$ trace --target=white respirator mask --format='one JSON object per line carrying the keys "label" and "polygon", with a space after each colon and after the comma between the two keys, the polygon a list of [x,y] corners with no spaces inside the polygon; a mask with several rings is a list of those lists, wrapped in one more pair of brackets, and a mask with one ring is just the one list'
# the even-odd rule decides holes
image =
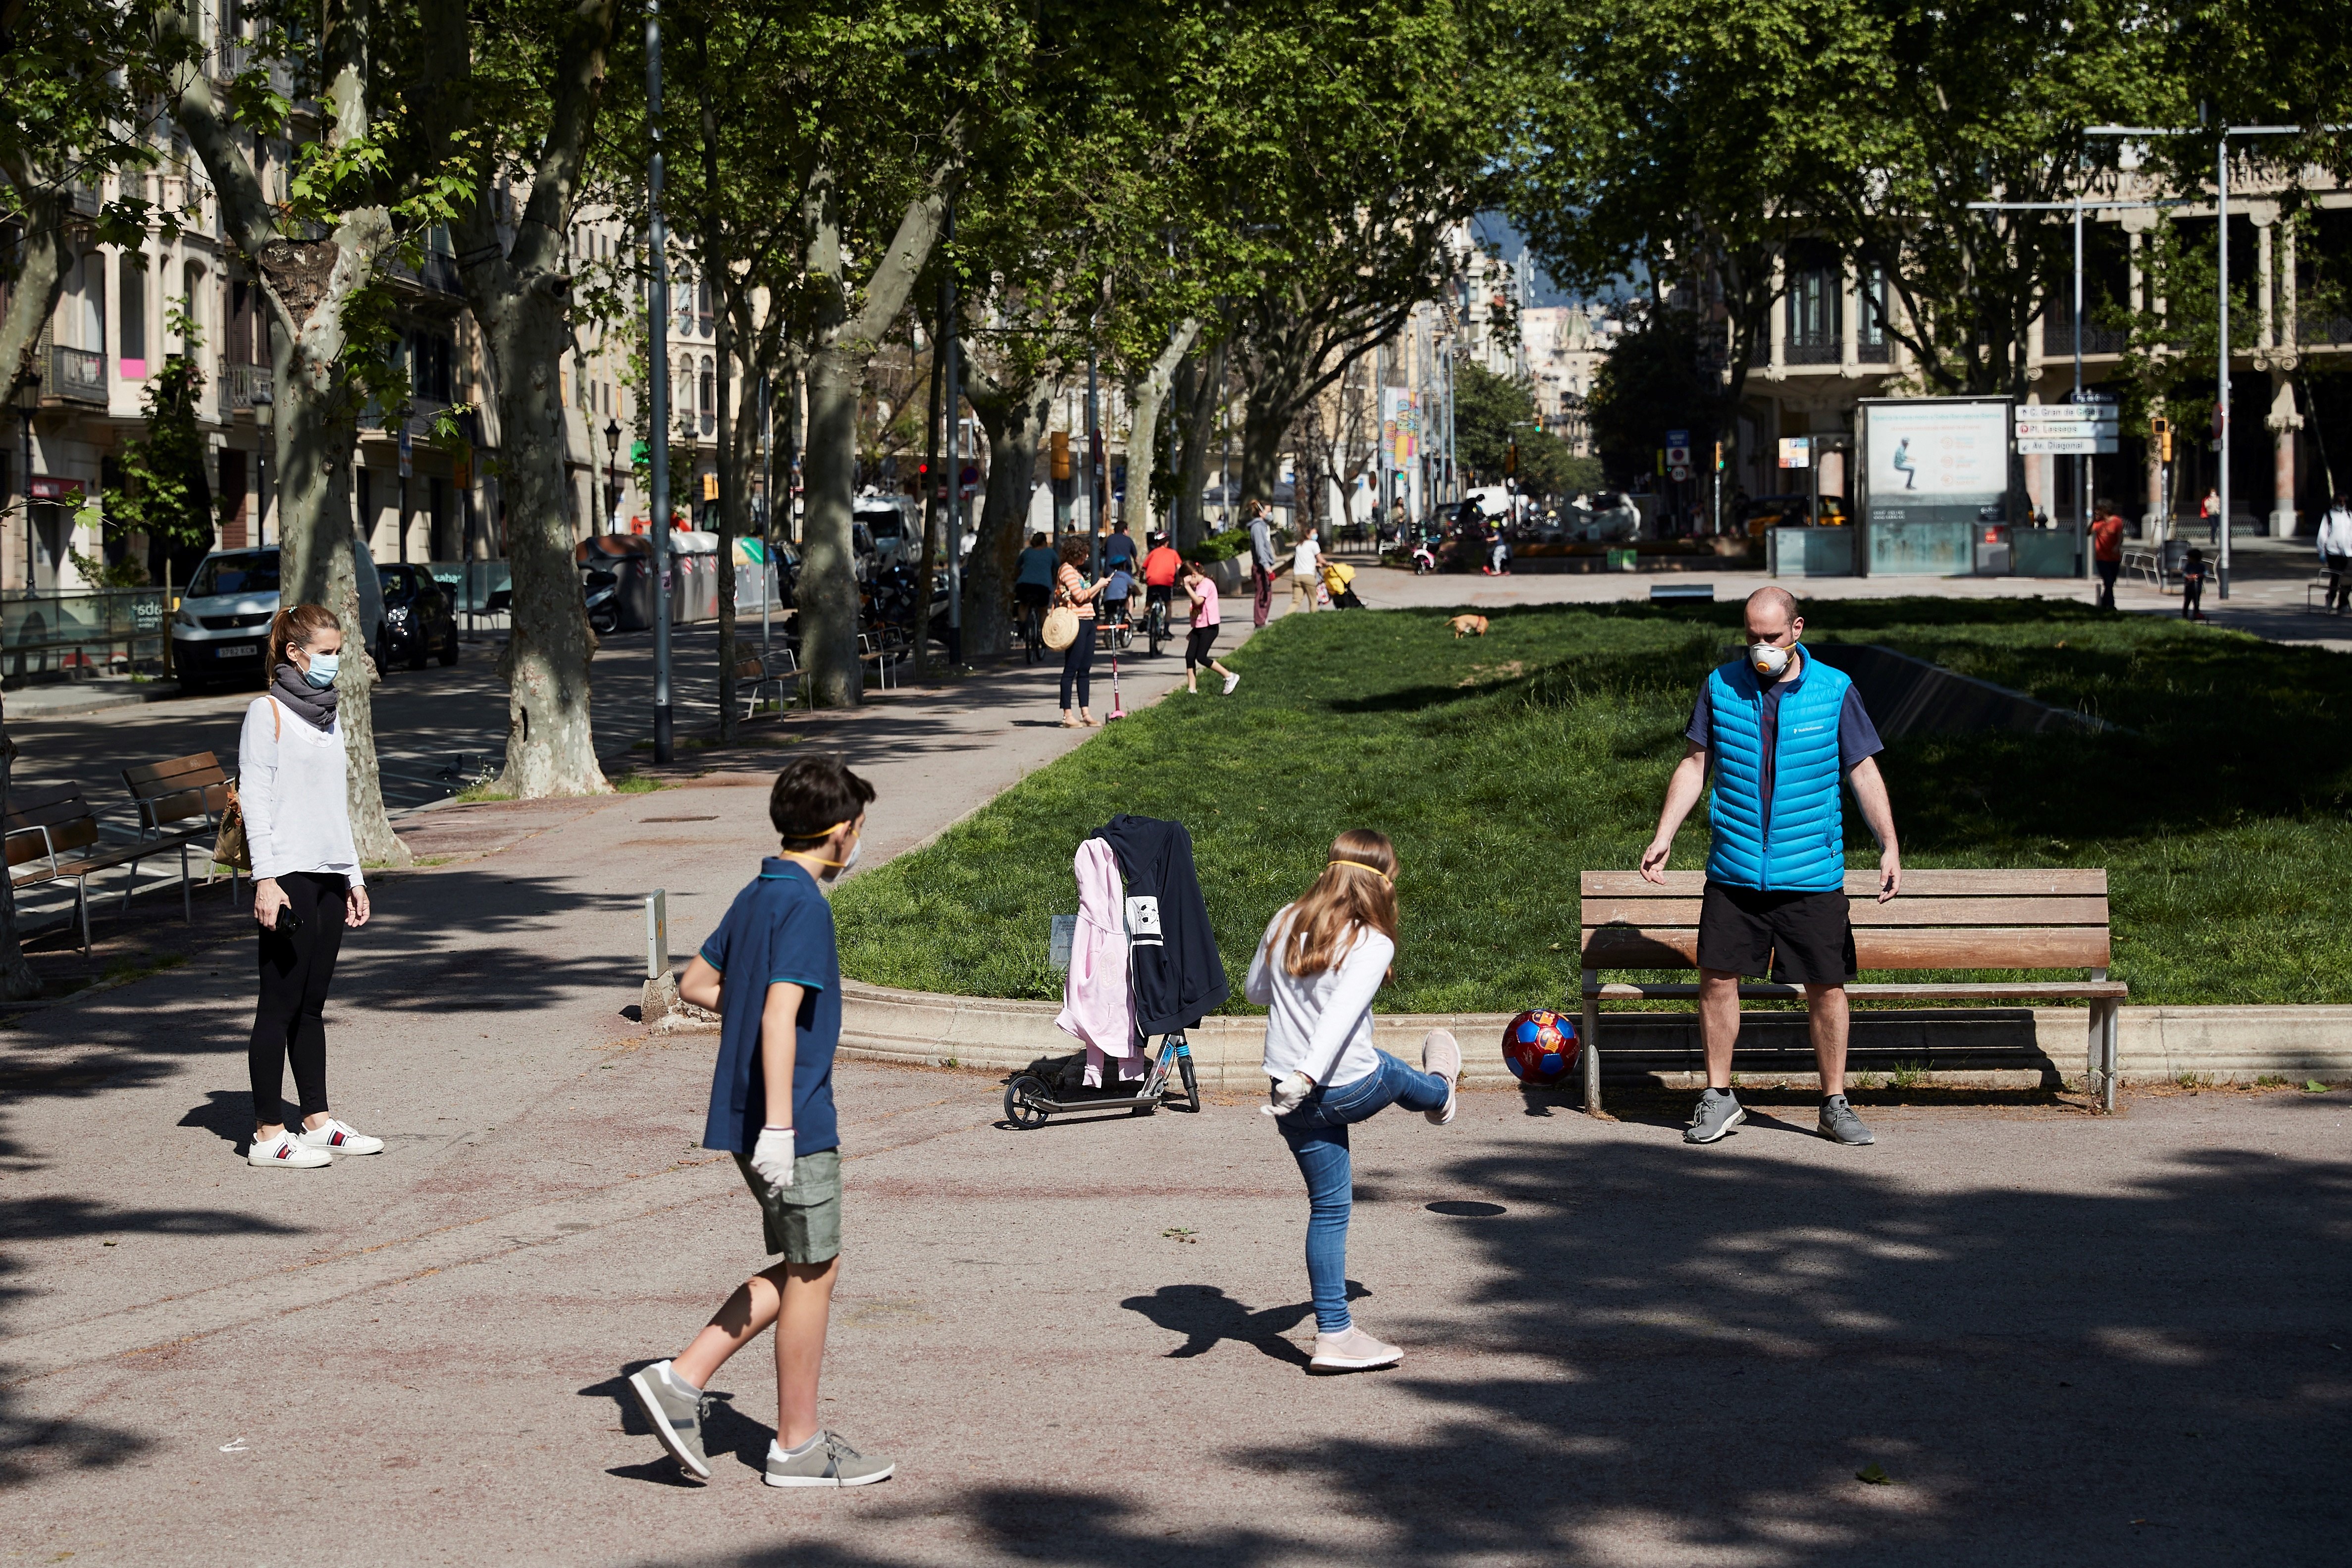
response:
{"label": "white respirator mask", "polygon": [[1786,671],[1793,654],[1793,648],[1784,648],[1769,642],[1759,641],[1750,645],[1748,651],[1751,668],[1760,676],[1776,679]]}

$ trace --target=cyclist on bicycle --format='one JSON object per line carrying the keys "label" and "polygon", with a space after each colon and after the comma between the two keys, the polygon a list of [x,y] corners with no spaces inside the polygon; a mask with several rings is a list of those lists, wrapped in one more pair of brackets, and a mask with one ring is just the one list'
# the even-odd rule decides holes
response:
{"label": "cyclist on bicycle", "polygon": [[1171,605],[1173,590],[1182,565],[1181,558],[1171,545],[1165,531],[1155,531],[1148,537],[1151,547],[1143,561],[1141,574],[1146,588],[1147,616],[1153,607],[1164,608]]}
{"label": "cyclist on bicycle", "polygon": [[1058,559],[1057,553],[1049,547],[1048,537],[1044,531],[1032,533],[1028,548],[1020,553],[1014,591],[1016,603],[1025,610],[1042,612],[1050,601]]}

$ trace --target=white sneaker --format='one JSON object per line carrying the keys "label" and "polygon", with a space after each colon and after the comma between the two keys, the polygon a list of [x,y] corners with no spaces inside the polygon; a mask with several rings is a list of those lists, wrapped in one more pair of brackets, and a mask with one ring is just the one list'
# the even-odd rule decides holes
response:
{"label": "white sneaker", "polygon": [[282,1130],[274,1139],[255,1141],[247,1155],[248,1164],[258,1167],[292,1168],[313,1168],[331,1165],[332,1157],[325,1148],[309,1145],[297,1140],[289,1130]]}
{"label": "white sneaker", "polygon": [[1402,1349],[1378,1340],[1354,1325],[1339,1335],[1318,1334],[1310,1362],[1311,1371],[1325,1373],[1360,1371],[1392,1365],[1401,1362]]}
{"label": "white sneaker", "polygon": [[1227,676],[1224,680],[1223,692],[1228,695],[1232,694],[1239,683],[1241,677],[1237,672]]}
{"label": "white sneaker", "polygon": [[1461,1054],[1457,1039],[1448,1030],[1431,1030],[1425,1037],[1423,1049],[1423,1069],[1443,1078],[1448,1085],[1448,1097],[1442,1107],[1424,1112],[1426,1120],[1435,1125],[1448,1125],[1454,1120],[1458,1106],[1458,1079],[1461,1070]]}
{"label": "white sneaker", "polygon": [[385,1146],[382,1139],[362,1133],[331,1116],[317,1130],[305,1129],[296,1134],[300,1143],[310,1148],[326,1150],[336,1153],[364,1155],[381,1153]]}

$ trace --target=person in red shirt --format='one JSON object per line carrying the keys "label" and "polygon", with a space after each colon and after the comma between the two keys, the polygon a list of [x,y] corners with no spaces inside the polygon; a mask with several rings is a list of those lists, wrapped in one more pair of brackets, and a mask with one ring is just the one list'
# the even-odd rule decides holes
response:
{"label": "person in red shirt", "polygon": [[1150,605],[1171,604],[1173,587],[1177,581],[1183,563],[1181,555],[1170,545],[1166,532],[1153,532],[1149,539],[1150,548],[1142,563],[1141,575],[1147,590],[1147,616]]}
{"label": "person in red shirt", "polygon": [[2120,568],[2125,523],[2111,501],[2103,501],[2098,504],[2097,514],[2089,530],[2095,565],[2100,585],[2097,594],[2097,606],[2111,610],[2116,608],[2115,589]]}

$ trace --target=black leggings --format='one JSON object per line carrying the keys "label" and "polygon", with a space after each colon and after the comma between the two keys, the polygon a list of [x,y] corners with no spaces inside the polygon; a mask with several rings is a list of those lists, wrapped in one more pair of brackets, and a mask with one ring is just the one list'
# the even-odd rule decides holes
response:
{"label": "black leggings", "polygon": [[345,926],[347,886],[343,876],[321,873],[289,873],[277,879],[299,925],[290,933],[263,929],[259,934],[259,998],[249,1046],[248,1059],[256,1125],[275,1125],[282,1121],[281,1091],[285,1064],[290,1057],[302,1117],[327,1111],[323,1012]]}
{"label": "black leggings", "polygon": [[1060,705],[1066,711],[1072,707],[1072,688],[1075,679],[1077,706],[1084,708],[1090,704],[1090,674],[1096,646],[1097,624],[1097,620],[1082,618],[1079,622],[1077,637],[1066,651],[1060,688]]}

